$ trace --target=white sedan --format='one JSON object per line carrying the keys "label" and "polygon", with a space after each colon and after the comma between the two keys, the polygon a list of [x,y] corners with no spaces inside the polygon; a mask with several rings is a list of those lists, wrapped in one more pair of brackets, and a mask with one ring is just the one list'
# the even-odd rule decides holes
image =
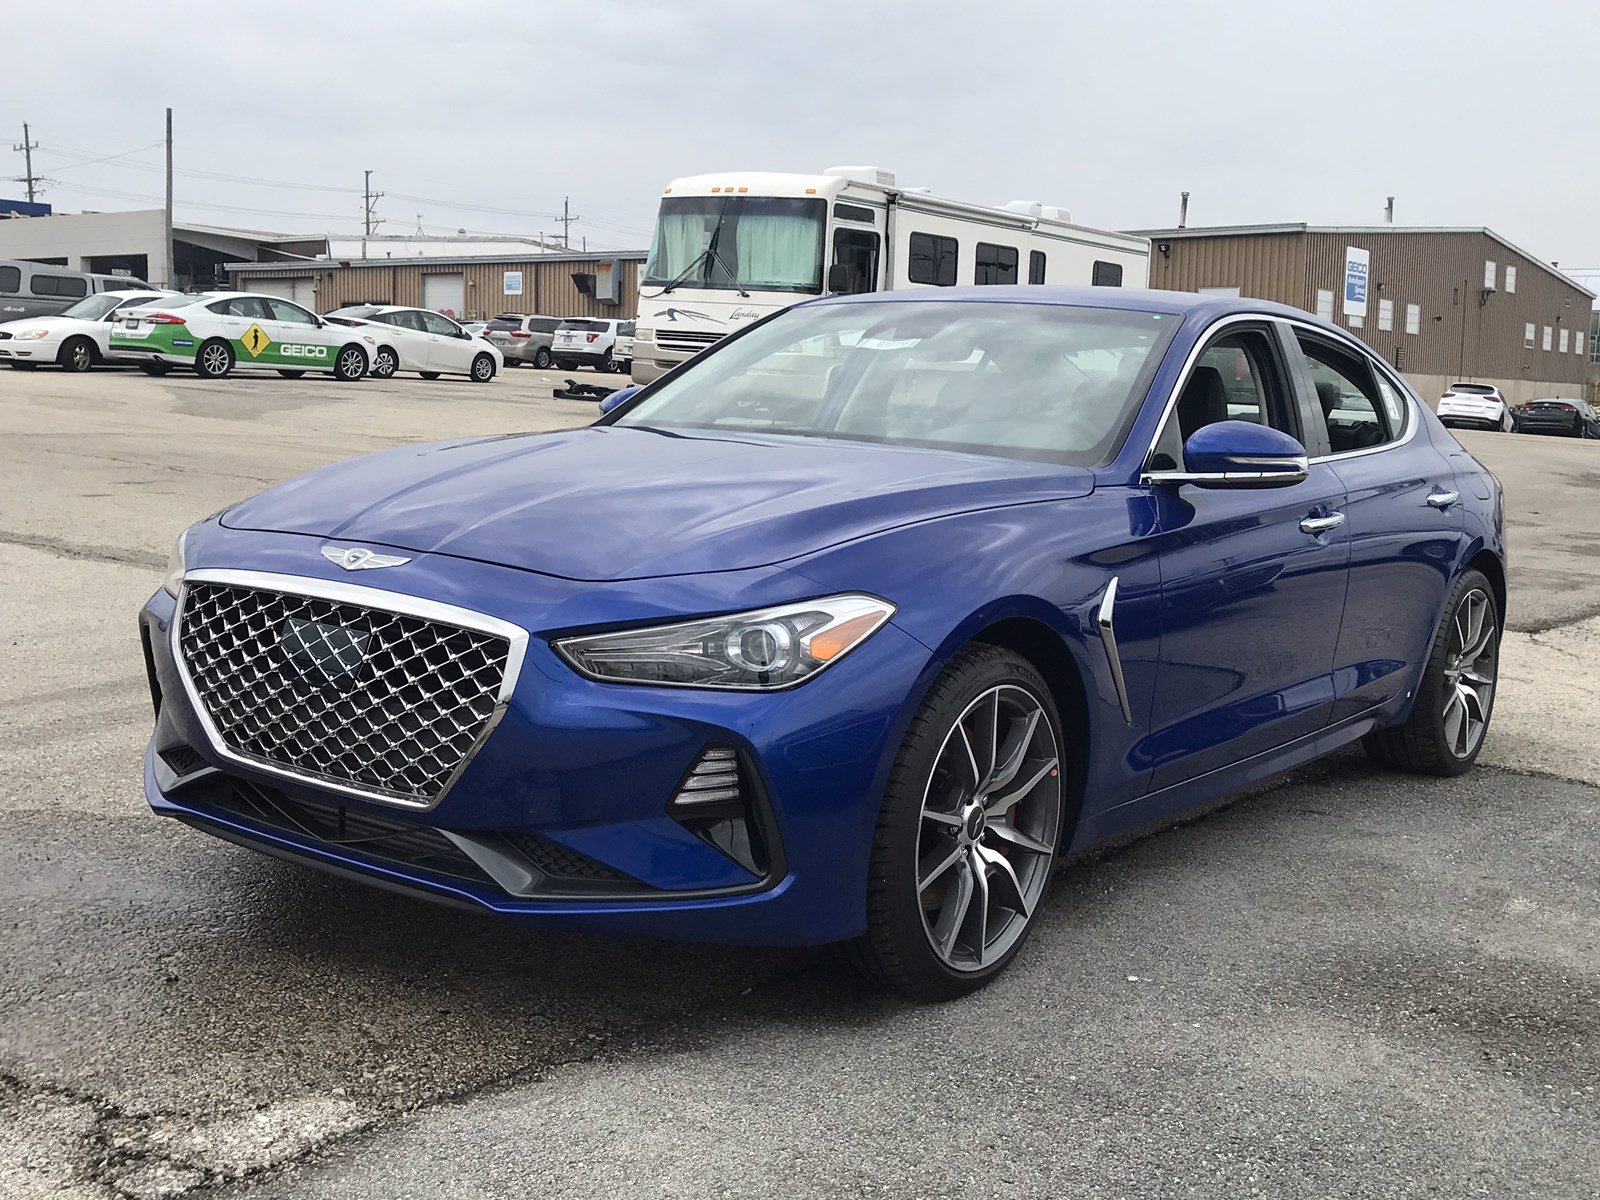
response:
{"label": "white sedan", "polygon": [[345,306],[326,315],[325,320],[361,328],[378,342],[371,373],[378,378],[390,378],[399,371],[415,371],[425,379],[435,379],[444,374],[466,375],[475,382],[488,382],[501,372],[505,360],[500,350],[477,333],[473,333],[446,316],[430,310],[401,306],[362,304]]}
{"label": "white sedan", "polygon": [[25,318],[0,324],[0,361],[19,369],[27,369],[43,363],[56,363],[68,371],[81,372],[103,362],[121,363],[135,361],[114,355],[109,347],[109,336],[117,313],[144,304],[177,300],[179,294],[147,289],[103,292],[91,295],[57,314]]}

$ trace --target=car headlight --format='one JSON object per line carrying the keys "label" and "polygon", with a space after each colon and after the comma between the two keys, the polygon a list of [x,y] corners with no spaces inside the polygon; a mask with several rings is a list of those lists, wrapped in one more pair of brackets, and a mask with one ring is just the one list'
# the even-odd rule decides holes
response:
{"label": "car headlight", "polygon": [[31,329],[16,335],[16,340],[37,340],[47,337],[50,332],[46,329]]}
{"label": "car headlight", "polygon": [[694,621],[558,640],[554,649],[583,675],[604,681],[735,690],[776,690],[805,681],[861,644],[895,612],[894,605],[870,595],[849,594]]}
{"label": "car headlight", "polygon": [[163,591],[176,598],[185,569],[185,544],[188,533],[186,529],[178,538],[170,553],[166,575],[161,586]]}

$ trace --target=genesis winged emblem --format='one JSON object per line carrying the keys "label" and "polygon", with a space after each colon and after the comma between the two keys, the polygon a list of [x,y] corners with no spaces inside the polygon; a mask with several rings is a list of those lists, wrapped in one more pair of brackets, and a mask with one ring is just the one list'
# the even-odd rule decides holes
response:
{"label": "genesis winged emblem", "polygon": [[322,546],[321,553],[326,559],[348,571],[374,569],[399,565],[411,561],[408,556],[382,554],[363,547],[348,547]]}

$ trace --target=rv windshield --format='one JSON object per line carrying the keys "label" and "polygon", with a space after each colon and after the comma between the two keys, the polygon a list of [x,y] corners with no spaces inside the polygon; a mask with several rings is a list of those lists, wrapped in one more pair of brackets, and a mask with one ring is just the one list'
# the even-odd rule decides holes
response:
{"label": "rv windshield", "polygon": [[662,201],[643,282],[651,285],[738,290],[744,289],[821,293],[825,200],[737,195],[726,197],[669,197]]}

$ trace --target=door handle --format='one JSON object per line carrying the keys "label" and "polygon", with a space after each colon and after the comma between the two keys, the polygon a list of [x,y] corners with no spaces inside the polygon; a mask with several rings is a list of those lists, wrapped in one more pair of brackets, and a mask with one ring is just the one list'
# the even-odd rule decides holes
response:
{"label": "door handle", "polygon": [[1341,512],[1334,512],[1323,516],[1309,516],[1299,521],[1299,529],[1304,533],[1315,536],[1327,532],[1340,526],[1345,522],[1345,514]]}
{"label": "door handle", "polygon": [[1436,491],[1429,495],[1426,502],[1429,506],[1442,510],[1449,508],[1459,500],[1459,493],[1455,491]]}

